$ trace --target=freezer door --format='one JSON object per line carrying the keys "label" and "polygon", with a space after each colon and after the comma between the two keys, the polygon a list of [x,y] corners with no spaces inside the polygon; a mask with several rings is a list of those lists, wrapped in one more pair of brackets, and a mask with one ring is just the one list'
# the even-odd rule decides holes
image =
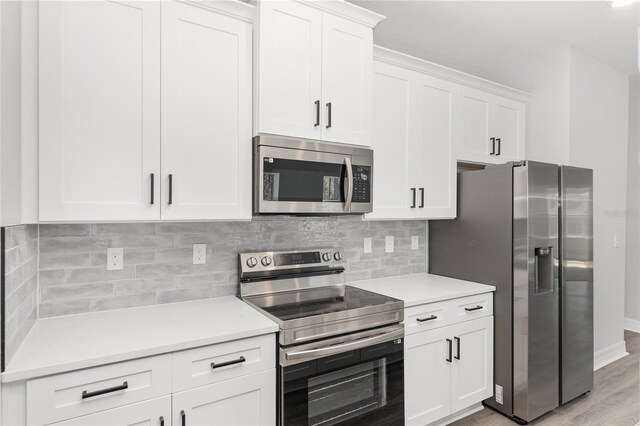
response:
{"label": "freezer door", "polygon": [[530,161],[524,166],[514,168],[514,195],[513,203],[514,215],[513,234],[514,267],[513,310],[514,324],[513,333],[514,343],[513,352],[514,374],[514,415],[526,421],[530,421],[557,407],[559,403],[559,279],[558,210],[559,197],[558,180],[558,166]]}
{"label": "freezer door", "polygon": [[561,306],[561,402],[565,403],[592,389],[593,385],[593,206],[593,186],[592,170],[566,166],[561,166],[560,171],[561,205],[560,211],[561,249],[562,268],[560,272]]}

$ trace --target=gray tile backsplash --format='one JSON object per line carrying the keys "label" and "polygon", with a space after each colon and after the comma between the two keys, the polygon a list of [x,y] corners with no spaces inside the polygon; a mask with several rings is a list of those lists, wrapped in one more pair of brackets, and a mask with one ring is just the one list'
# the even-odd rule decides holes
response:
{"label": "gray tile backsplash", "polygon": [[37,316],[38,244],[38,225],[20,225],[5,228],[4,248],[5,252],[4,274],[5,296],[5,363],[9,362],[26,335],[34,324]]}
{"label": "gray tile backsplash", "polygon": [[[43,224],[39,226],[39,241],[29,247],[39,247],[39,300],[39,316],[43,318],[64,315],[233,295],[238,293],[237,254],[244,251],[279,250],[330,247],[345,247],[346,280],[356,280],[426,272],[426,221],[364,221],[359,217],[312,217],[260,216],[249,222],[113,223],[79,224]],[[110,247],[124,247],[124,270],[112,271],[106,269],[106,250]],[[192,265],[192,247],[194,243],[207,243],[206,265]],[[393,253],[384,253],[384,240],[387,235],[395,236],[395,249]],[[365,254],[362,249],[365,236],[372,238],[372,252]],[[418,250],[411,250],[411,236],[419,236]],[[25,261],[27,248],[12,255]],[[20,236],[22,244],[28,244],[30,240]],[[33,228],[36,236],[38,226],[28,225]]]}

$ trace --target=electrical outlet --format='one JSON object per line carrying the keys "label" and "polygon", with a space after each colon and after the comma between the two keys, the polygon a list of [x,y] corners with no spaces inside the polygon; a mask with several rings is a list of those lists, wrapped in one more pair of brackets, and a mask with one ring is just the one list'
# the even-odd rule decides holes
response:
{"label": "electrical outlet", "polygon": [[206,244],[193,244],[193,264],[205,264],[206,262]]}
{"label": "electrical outlet", "polygon": [[419,237],[417,236],[412,236],[411,239],[411,249],[413,250],[417,250],[419,247]]}
{"label": "electrical outlet", "polygon": [[394,252],[394,237],[392,236],[386,236],[385,239],[385,251],[386,253],[390,253]]}
{"label": "electrical outlet", "polygon": [[372,251],[372,238],[364,238],[364,253],[371,253]]}
{"label": "electrical outlet", "polygon": [[123,248],[107,248],[107,270],[123,270]]}
{"label": "electrical outlet", "polygon": [[618,248],[619,246],[619,242],[617,234],[614,234],[613,239],[613,246],[614,248]]}

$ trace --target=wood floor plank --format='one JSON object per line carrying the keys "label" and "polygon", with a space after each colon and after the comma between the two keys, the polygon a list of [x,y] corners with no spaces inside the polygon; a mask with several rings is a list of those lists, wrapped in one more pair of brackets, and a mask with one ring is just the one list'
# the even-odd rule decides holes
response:
{"label": "wood floor plank", "polygon": [[[578,398],[529,423],[538,426],[634,426],[640,424],[640,334],[625,330],[625,338],[627,350],[629,355],[596,371],[594,375],[594,389],[588,394]],[[512,426],[516,424],[506,417],[489,408],[453,423],[454,426]]]}

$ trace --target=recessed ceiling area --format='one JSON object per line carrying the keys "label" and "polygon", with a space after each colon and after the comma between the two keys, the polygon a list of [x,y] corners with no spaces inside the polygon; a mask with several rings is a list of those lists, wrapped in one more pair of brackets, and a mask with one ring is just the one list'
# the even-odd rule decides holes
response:
{"label": "recessed ceiling area", "polygon": [[429,60],[447,66],[490,78],[495,67],[508,61],[522,60],[528,55],[541,55],[548,51],[572,46],[627,74],[638,74],[638,28],[640,17],[639,3],[620,8],[612,8],[609,1],[434,1],[412,0],[352,0],[356,4],[387,16],[375,30],[374,39],[376,44]]}

